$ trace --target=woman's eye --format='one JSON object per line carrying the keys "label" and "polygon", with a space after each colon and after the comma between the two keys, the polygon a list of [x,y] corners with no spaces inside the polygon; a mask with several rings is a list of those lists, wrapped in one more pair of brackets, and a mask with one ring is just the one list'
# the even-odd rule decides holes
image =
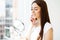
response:
{"label": "woman's eye", "polygon": [[39,9],[34,9],[37,10]]}

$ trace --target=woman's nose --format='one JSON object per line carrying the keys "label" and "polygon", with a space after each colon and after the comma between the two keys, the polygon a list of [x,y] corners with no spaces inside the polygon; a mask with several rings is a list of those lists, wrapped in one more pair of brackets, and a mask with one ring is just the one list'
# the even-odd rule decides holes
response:
{"label": "woman's nose", "polygon": [[32,9],[32,13],[35,13],[34,9],[33,11]]}
{"label": "woman's nose", "polygon": [[31,18],[35,18],[35,14],[33,14],[32,13]]}

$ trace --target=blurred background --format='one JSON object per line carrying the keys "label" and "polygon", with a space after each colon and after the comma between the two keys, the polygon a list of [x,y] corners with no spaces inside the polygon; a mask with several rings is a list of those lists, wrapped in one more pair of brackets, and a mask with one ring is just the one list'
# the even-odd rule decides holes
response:
{"label": "blurred background", "polygon": [[[21,20],[25,25],[25,27],[26,31],[27,31],[31,23],[30,22],[31,8],[31,3],[35,0],[0,0],[0,29],[1,27],[0,32],[0,39],[3,39],[3,35],[6,34],[6,37],[7,35],[9,39],[10,36],[9,31],[11,30],[9,29],[11,25],[13,22],[11,21],[14,21],[16,19]],[[60,32],[59,29],[60,31],[60,7],[59,3],[60,5],[60,0],[45,0],[47,4],[50,18],[53,28],[54,32],[53,30],[53,40],[60,40],[60,34],[59,36]],[[9,22],[5,21],[7,20],[11,22]],[[6,31],[8,34],[5,33]],[[3,32],[1,32],[2,29]],[[4,26],[5,23],[5,28]],[[8,4],[9,4],[9,5],[8,6]],[[7,32],[7,31],[8,31],[9,32]]]}

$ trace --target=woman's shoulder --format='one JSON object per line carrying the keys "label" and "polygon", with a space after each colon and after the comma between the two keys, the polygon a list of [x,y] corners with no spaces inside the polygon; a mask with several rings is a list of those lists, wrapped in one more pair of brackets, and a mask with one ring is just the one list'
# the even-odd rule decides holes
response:
{"label": "woman's shoulder", "polygon": [[44,34],[48,32],[47,31],[51,28],[52,28],[52,24],[48,22],[46,22],[44,26]]}

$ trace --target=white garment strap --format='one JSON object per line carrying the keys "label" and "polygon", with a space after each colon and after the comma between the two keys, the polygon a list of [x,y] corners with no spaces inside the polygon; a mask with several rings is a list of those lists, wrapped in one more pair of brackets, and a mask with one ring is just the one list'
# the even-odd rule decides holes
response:
{"label": "white garment strap", "polygon": [[52,28],[52,25],[50,23],[46,22],[44,28],[44,34],[48,32],[47,31],[51,28]]}

